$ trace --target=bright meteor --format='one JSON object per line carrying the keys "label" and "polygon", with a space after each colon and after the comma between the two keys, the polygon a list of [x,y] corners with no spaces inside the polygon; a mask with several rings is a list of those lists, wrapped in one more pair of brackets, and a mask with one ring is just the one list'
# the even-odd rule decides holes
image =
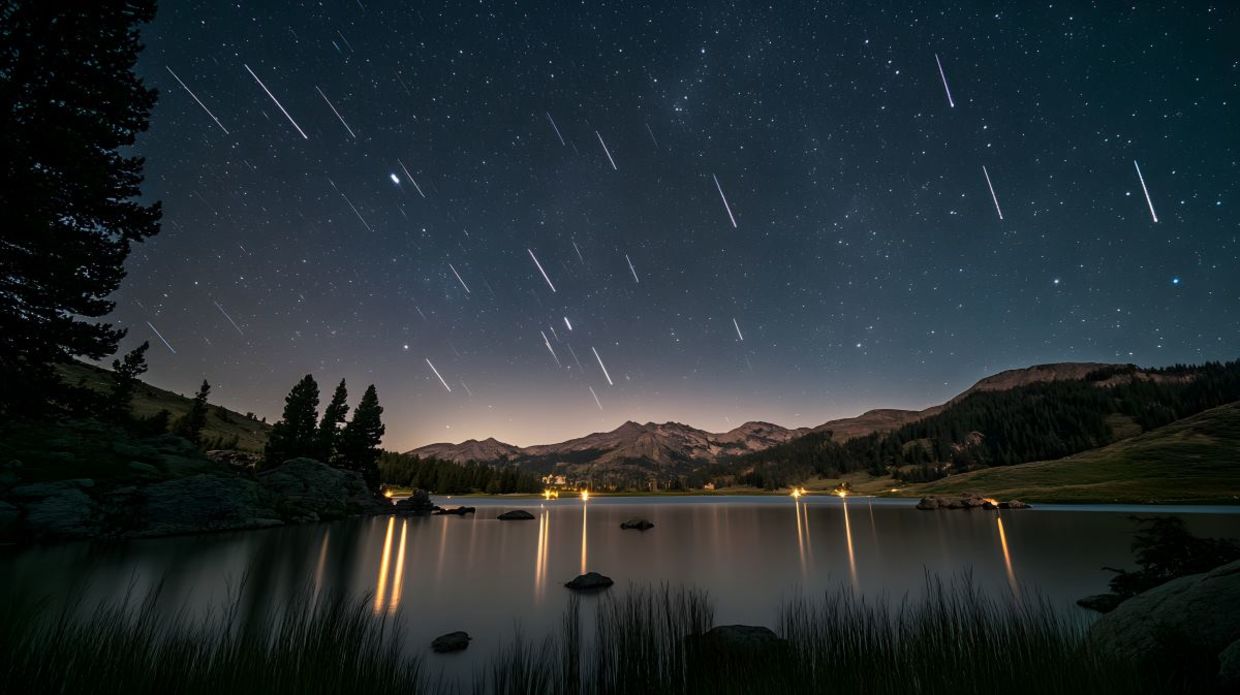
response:
{"label": "bright meteor", "polygon": [[292,117],[289,113],[255,73],[248,66],[243,64],[245,68],[291,123],[302,136],[303,138],[308,140],[308,137]]}
{"label": "bright meteor", "polygon": [[448,392],[451,392],[451,388],[440,374],[431,361],[427,357],[425,360],[428,365],[432,370],[441,383]]}
{"label": "bright meteor", "polygon": [[531,249],[527,249],[528,252],[538,269],[553,292],[556,292],[556,288],[534,254]]}
{"label": "bright meteor", "polygon": [[1133,162],[1141,184],[1153,222],[1156,223],[1159,221],[1153,206],[1148,190],[1138,163],[1134,160]]}

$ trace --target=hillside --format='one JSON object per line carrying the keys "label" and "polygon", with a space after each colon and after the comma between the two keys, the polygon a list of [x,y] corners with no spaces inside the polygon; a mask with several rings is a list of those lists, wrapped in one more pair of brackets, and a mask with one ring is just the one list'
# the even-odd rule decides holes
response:
{"label": "hillside", "polygon": [[1240,502],[1240,401],[1212,409],[1110,445],[1057,460],[986,469],[957,475],[936,482],[903,488],[901,494],[944,494],[971,491],[1003,499],[1020,499],[1028,501],[1169,503]]}
{"label": "hillside", "polygon": [[[203,433],[204,441],[219,440],[229,442],[236,436],[237,448],[249,451],[262,452],[271,426],[254,418],[212,404]],[[189,410],[192,399],[139,381],[132,404],[134,415],[143,418],[153,416],[161,410],[168,410],[173,422]],[[65,383],[84,386],[97,391],[106,391],[112,387],[111,371],[80,362],[60,367],[60,372]]]}
{"label": "hillside", "polygon": [[568,480],[604,482],[621,487],[740,484],[776,489],[814,477],[828,479],[865,470],[879,478],[893,475],[905,484],[923,482],[977,468],[1055,459],[1102,447],[1240,397],[1240,363],[1144,369],[1133,365],[1073,362],[1037,365],[1005,371],[983,378],[945,403],[921,410],[877,409],[810,428],[789,429],[763,422],[750,422],[726,433],[711,433],[678,423],[624,423],[618,428],[554,444],[518,447],[491,439],[429,445],[407,452],[416,456],[461,462],[516,463],[532,472],[563,474]]}

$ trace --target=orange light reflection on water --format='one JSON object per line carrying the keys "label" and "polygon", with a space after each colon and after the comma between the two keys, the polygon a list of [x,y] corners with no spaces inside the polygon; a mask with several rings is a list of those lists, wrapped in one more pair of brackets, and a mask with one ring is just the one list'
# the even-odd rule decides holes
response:
{"label": "orange light reflection on water", "polygon": [[581,568],[580,573],[584,575],[587,571],[588,546],[587,548],[587,517],[588,505],[583,504],[582,528],[581,545]]}
{"label": "orange light reflection on water", "polygon": [[541,599],[545,590],[549,544],[549,531],[550,511],[544,509],[539,518],[539,531],[536,554],[535,581],[535,588],[536,598]]}
{"label": "orange light reflection on water", "polygon": [[374,608],[376,614],[382,613],[386,591],[391,555],[391,548],[393,536],[395,517],[389,517],[388,522],[377,581]]}
{"label": "orange light reflection on water", "polygon": [[406,544],[407,540],[408,520],[402,520],[402,525],[400,538],[395,567],[391,600],[388,607],[388,612],[390,613],[396,610],[400,603],[402,595],[403,577],[405,566]]}
{"label": "orange light reflection on water", "polygon": [[845,497],[841,496],[844,515],[847,547],[849,559],[850,573],[851,580],[854,591],[859,590],[859,586],[856,561],[848,507],[847,501]]}
{"label": "orange light reflection on water", "polygon": [[1008,580],[1014,596],[1019,599],[1020,595],[1019,586],[1015,576],[1008,544],[1002,518],[996,514],[997,527],[1002,551],[1005,563]]}

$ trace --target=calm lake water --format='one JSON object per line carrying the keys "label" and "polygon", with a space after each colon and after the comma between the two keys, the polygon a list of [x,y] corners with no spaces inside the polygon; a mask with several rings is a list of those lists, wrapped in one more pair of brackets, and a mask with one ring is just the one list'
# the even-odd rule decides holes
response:
{"label": "calm lake water", "polygon": [[[1131,514],[1180,514],[1197,535],[1240,536],[1240,507],[1177,507],[1053,506],[1000,512],[915,510],[911,501],[812,496],[796,502],[786,497],[597,498],[590,500],[435,499],[448,507],[461,503],[478,507],[476,516],[383,517],[237,533],[111,543],[79,543],[0,551],[0,591],[29,590],[54,598],[117,598],[163,581],[163,605],[195,612],[239,598],[244,611],[259,611],[305,589],[317,593],[338,590],[370,595],[369,609],[404,625],[411,649],[427,653],[431,669],[458,673],[484,660],[511,639],[518,624],[525,635],[541,637],[556,626],[569,597],[562,583],[589,569],[614,577],[620,589],[628,582],[688,584],[707,590],[715,601],[717,623],[773,624],[781,601],[799,594],[812,596],[845,585],[869,596],[918,594],[927,571],[950,577],[969,571],[978,585],[1000,596],[1039,594],[1071,611],[1076,598],[1105,590],[1110,575],[1101,566],[1130,567]],[[473,646],[461,655],[433,656],[426,647],[435,635],[462,629],[474,636]],[[656,527],[646,532],[620,530],[620,522],[635,515],[650,519]],[[498,521],[496,514],[519,507],[537,515],[533,521]]]}

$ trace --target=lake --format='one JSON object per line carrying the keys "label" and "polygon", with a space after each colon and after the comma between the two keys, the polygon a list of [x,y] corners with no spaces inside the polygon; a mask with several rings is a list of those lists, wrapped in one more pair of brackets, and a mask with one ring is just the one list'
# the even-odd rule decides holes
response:
{"label": "lake", "polygon": [[[482,498],[436,498],[437,504],[477,506],[473,516],[381,517],[235,533],[109,543],[95,542],[0,550],[0,591],[30,590],[57,600],[115,598],[162,583],[161,606],[197,612],[238,598],[243,611],[259,611],[303,590],[317,596],[336,589],[369,596],[369,610],[403,625],[412,650],[427,652],[429,667],[454,675],[476,666],[512,639],[516,625],[528,636],[540,637],[556,626],[570,594],[562,583],[589,569],[614,577],[620,590],[629,582],[687,584],[707,590],[716,604],[716,623],[774,624],[780,602],[799,593],[810,596],[845,586],[869,596],[899,597],[920,592],[926,571],[949,577],[969,572],[980,587],[997,596],[1026,600],[1039,595],[1087,619],[1092,615],[1073,606],[1076,598],[1105,590],[1110,575],[1102,566],[1130,567],[1131,514],[1178,514],[1198,536],[1240,536],[1240,507],[1144,507],[1049,505],[1010,511],[915,510],[912,501],[812,496],[796,501],[787,497],[674,497],[525,500]],[[463,629],[475,638],[467,653],[448,656],[430,655],[427,646],[435,635]],[[650,519],[656,527],[646,532],[619,529],[620,522],[635,515]],[[519,507],[537,515],[532,521],[498,521],[496,514]]]}

